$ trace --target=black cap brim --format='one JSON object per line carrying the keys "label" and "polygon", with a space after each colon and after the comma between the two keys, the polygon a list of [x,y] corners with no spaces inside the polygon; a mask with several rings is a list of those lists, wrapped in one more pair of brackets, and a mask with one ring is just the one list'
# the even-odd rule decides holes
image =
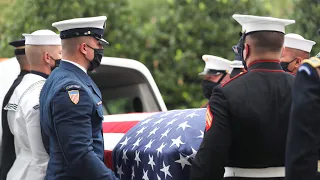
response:
{"label": "black cap brim", "polygon": [[102,46],[105,46],[109,45],[109,42],[102,38],[101,39],[96,37],[95,37]]}
{"label": "black cap brim", "polygon": [[25,39],[19,39],[21,40],[17,40],[15,41],[9,42],[9,46],[10,45],[14,47],[20,47],[25,46]]}

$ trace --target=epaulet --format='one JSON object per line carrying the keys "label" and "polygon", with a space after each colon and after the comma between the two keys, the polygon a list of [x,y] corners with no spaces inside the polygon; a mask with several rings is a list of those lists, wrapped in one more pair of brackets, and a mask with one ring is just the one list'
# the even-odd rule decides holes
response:
{"label": "epaulet", "polygon": [[316,68],[320,67],[320,59],[317,57],[311,57],[313,58],[303,60],[303,63],[301,64],[305,64],[305,63],[309,64],[313,67]]}
{"label": "epaulet", "polygon": [[223,87],[235,79],[247,73],[247,71],[243,72],[242,72],[237,75],[226,82],[221,85],[221,87]]}

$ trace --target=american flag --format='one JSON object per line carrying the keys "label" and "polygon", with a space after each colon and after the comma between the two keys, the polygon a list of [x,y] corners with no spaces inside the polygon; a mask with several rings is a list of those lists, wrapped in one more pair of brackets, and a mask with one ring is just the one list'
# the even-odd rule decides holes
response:
{"label": "american flag", "polygon": [[142,121],[141,121],[128,131],[116,146],[113,151],[113,165],[116,175],[122,180],[142,180],[152,180],[167,179],[184,180],[189,179],[190,169],[192,161],[195,156],[203,138],[205,126],[205,119],[206,109],[187,109],[185,110],[175,110],[158,113]]}
{"label": "american flag", "polygon": [[105,163],[108,168],[114,169],[112,165],[112,152],[114,148],[120,141],[125,134],[126,133],[134,126],[142,120],[143,120],[159,112],[156,112],[152,113],[148,112],[143,112],[145,113],[132,113],[122,114],[108,115],[104,116],[103,126],[104,146],[104,159]]}

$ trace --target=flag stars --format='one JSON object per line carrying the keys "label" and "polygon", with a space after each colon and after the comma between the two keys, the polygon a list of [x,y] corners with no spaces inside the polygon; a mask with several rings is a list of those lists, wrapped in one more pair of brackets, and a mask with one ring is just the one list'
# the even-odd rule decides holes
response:
{"label": "flag stars", "polygon": [[127,138],[129,137],[125,137],[125,140],[119,144],[121,144],[120,150],[121,149],[122,149],[123,146],[127,145],[129,139],[131,139],[131,137]]}
{"label": "flag stars", "polygon": [[147,173],[148,175],[148,170],[146,171],[145,172],[143,168],[143,175],[142,179],[145,180],[149,180],[148,176]]}
{"label": "flag stars", "polygon": [[159,120],[155,122],[153,126],[157,125],[155,124],[159,124],[164,120],[166,119],[164,118],[160,118]]}
{"label": "flag stars", "polygon": [[177,129],[177,131],[180,127],[181,129],[182,127],[183,131],[187,128],[190,128],[191,126],[187,124],[189,122],[187,121],[184,122],[180,124],[179,125]]}
{"label": "flag stars", "polygon": [[156,132],[159,128],[160,127],[155,127],[149,134],[147,138],[151,136],[151,135],[156,133]]}
{"label": "flag stars", "polygon": [[202,138],[203,140],[204,134],[204,133],[201,129],[200,132],[201,134],[196,138]]}
{"label": "flag stars", "polygon": [[158,157],[160,152],[161,153],[162,153],[162,149],[167,145],[163,143],[162,143],[160,147],[157,149],[156,148],[157,154]]}
{"label": "flag stars", "polygon": [[133,180],[135,176],[134,170],[134,166],[132,166],[132,170],[131,179]]}
{"label": "flag stars", "polygon": [[168,128],[165,132],[161,134],[160,141],[163,137],[167,137],[168,134],[172,128]]}
{"label": "flag stars", "polygon": [[139,136],[138,135],[143,133],[143,132],[146,128],[147,127],[142,127],[139,131],[135,132],[137,133],[135,137]]}
{"label": "flag stars", "polygon": [[154,167],[155,165],[155,163],[153,159],[153,155],[150,156],[149,154],[149,162],[148,163],[151,167],[153,171],[154,171],[153,165]]}
{"label": "flag stars", "polygon": [[165,112],[167,113],[163,113],[163,114],[159,116],[161,117],[165,117],[169,115],[171,113],[169,112]]}
{"label": "flag stars", "polygon": [[165,174],[165,180],[168,174],[171,178],[172,176],[169,170],[170,166],[169,164],[167,167],[163,161],[163,168],[159,170]]}
{"label": "flag stars", "polygon": [[183,114],[185,112],[180,112],[176,114],[172,117],[174,117],[179,116]]}
{"label": "flag stars", "polygon": [[139,166],[139,162],[140,164],[141,160],[139,156],[140,152],[139,151],[135,151],[135,159],[134,160],[136,161],[137,165],[138,168]]}
{"label": "flag stars", "polygon": [[150,119],[143,120],[140,126],[144,125],[151,121],[152,120],[154,119],[152,118],[148,118]]}
{"label": "flag stars", "polygon": [[145,147],[144,153],[147,149],[151,148],[152,143],[156,140],[152,140],[152,138],[146,146]]}
{"label": "flag stars", "polygon": [[167,125],[172,125],[172,124],[179,119],[175,118],[173,119],[169,122],[167,123],[165,127],[169,126]]}
{"label": "flag stars", "polygon": [[182,169],[183,170],[186,164],[187,165],[191,166],[191,165],[188,160],[188,157],[183,157],[179,152],[180,159],[175,161],[175,162],[180,164]]}
{"label": "flag stars", "polygon": [[172,141],[172,143],[170,147],[174,145],[175,145],[179,148],[181,144],[186,144],[181,141],[181,136],[179,136],[179,137],[175,139],[171,139]]}
{"label": "flag stars", "polygon": [[122,158],[124,161],[126,165],[126,160],[128,160],[128,158],[126,154],[128,150],[127,148],[127,150],[123,150],[123,154]]}
{"label": "flag stars", "polygon": [[119,166],[121,167],[117,166],[117,173],[119,176],[121,180],[121,175],[124,175],[124,173],[122,169],[122,165]]}
{"label": "flag stars", "polygon": [[194,112],[190,113],[192,114],[188,114],[185,118],[193,118],[195,116],[201,116],[199,115]]}
{"label": "flag stars", "polygon": [[133,149],[137,146],[139,146],[139,144],[142,139],[143,138],[138,138],[136,142],[133,144],[133,148],[131,149]]}
{"label": "flag stars", "polygon": [[197,151],[195,149],[191,148],[192,150],[192,154],[188,156],[187,157],[187,158],[191,158],[194,159],[197,153]]}

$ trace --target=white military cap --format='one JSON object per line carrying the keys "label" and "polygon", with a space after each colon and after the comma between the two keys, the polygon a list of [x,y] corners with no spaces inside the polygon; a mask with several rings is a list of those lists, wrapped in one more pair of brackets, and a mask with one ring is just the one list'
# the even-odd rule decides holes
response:
{"label": "white military cap", "polygon": [[244,32],[247,33],[259,31],[275,31],[285,33],[285,26],[295,23],[295,20],[282,19],[278,18],[268,17],[259,16],[247,15],[234,14],[232,17],[240,24],[242,25],[242,31],[246,31]]}
{"label": "white military cap", "polygon": [[203,55],[202,58],[205,62],[205,67],[203,72],[199,73],[199,75],[218,75],[224,72],[230,73],[231,67],[230,69],[230,65],[231,61],[228,60],[220,57],[209,55]]}
{"label": "white military cap", "polygon": [[43,30],[39,30],[32,32],[34,33],[28,34],[22,34],[25,38],[25,45],[61,45],[61,40],[59,36],[59,34],[57,34],[54,32],[50,30],[45,29]]}
{"label": "white military cap", "polygon": [[60,35],[61,39],[65,39],[83,36],[91,36],[97,39],[102,45],[106,45],[110,43],[103,39],[105,24],[107,17],[105,16],[97,16],[99,17],[78,18],[61,21],[53,23],[52,26],[57,28],[60,32]]}
{"label": "white military cap", "polygon": [[285,35],[284,46],[285,47],[301,50],[310,53],[312,49],[313,45],[317,44],[316,43],[316,42],[310,40],[304,39],[301,35],[292,33],[290,33]]}

